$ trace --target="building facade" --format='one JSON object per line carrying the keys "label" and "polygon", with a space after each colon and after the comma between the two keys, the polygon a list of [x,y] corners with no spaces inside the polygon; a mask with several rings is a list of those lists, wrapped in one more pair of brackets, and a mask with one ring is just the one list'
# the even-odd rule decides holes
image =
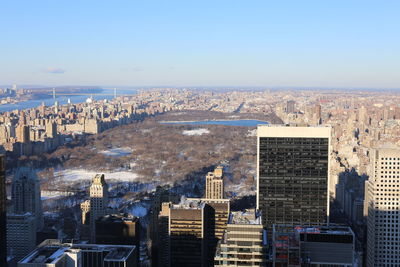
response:
{"label": "building facade", "polygon": [[230,215],[226,231],[223,238],[219,241],[216,253],[214,259],[214,266],[267,266],[267,237],[266,232],[263,227],[260,215],[253,210],[248,210],[244,212],[232,212]]}
{"label": "building facade", "polygon": [[6,240],[6,202],[7,198],[6,193],[6,185],[5,164],[5,155],[0,155],[0,237],[3,242],[0,242],[0,266],[6,266],[7,262],[7,246],[5,245],[8,243],[3,241]]}
{"label": "building facade", "polygon": [[40,183],[35,171],[33,169],[26,167],[20,167],[16,172],[12,181],[12,187],[11,192],[13,207],[15,209],[12,211],[16,214],[21,214],[30,213],[35,216],[37,229],[40,230],[43,226],[43,222],[42,207],[41,198]]}
{"label": "building facade", "polygon": [[6,226],[7,234],[7,242],[8,251],[9,255],[16,258],[16,260],[19,260],[25,256],[30,252],[35,249],[36,243],[36,220],[35,216],[30,213],[24,214],[7,214],[7,228]]}
{"label": "building facade", "polygon": [[[131,215],[125,214],[112,214],[99,217],[96,221],[96,232],[95,234],[96,244],[103,244],[126,245],[133,245],[140,249],[140,236],[141,228],[139,218]],[[139,264],[139,256],[137,259],[137,264]]]}
{"label": "building facade", "polygon": [[82,223],[87,223],[87,217],[89,217],[90,240],[94,243],[96,238],[96,220],[101,217],[107,215],[108,209],[109,198],[108,197],[108,184],[106,183],[104,174],[96,174],[94,178],[92,179],[92,183],[89,189],[89,202],[86,201],[81,204],[82,214]]}
{"label": "building facade", "polygon": [[223,166],[217,166],[213,172],[208,172],[208,173],[206,177],[206,191],[205,198],[208,199],[223,199],[224,197],[224,192],[223,171]]}
{"label": "building facade", "polygon": [[284,225],[274,225],[273,230],[272,250],[273,254],[273,267],[300,267],[304,266],[311,267],[333,266],[338,267],[351,267],[356,266],[354,258],[355,254],[355,239],[354,234],[350,227],[346,226],[333,225],[317,226],[295,226],[295,227]]}
{"label": "building facade", "polygon": [[214,213],[212,208],[204,202],[184,199],[180,204],[163,203],[159,221],[160,225],[160,239],[163,243],[159,251],[159,266],[184,266],[203,267],[212,266],[214,256],[210,254],[212,247],[214,236]]}
{"label": "building facade", "polygon": [[257,151],[257,208],[262,212],[263,224],[267,227],[270,238],[273,224],[286,224],[290,225],[307,224],[321,224],[327,222],[329,209],[328,186],[329,182],[330,140],[331,131],[330,127],[295,127],[262,125],[258,127],[257,135],[258,140]]}
{"label": "building facade", "polygon": [[366,183],[366,193],[367,237],[367,266],[400,266],[400,235],[399,237],[400,225],[399,221],[400,199],[399,193],[400,181],[400,149],[378,149],[372,152],[372,160],[373,169],[369,179]]}

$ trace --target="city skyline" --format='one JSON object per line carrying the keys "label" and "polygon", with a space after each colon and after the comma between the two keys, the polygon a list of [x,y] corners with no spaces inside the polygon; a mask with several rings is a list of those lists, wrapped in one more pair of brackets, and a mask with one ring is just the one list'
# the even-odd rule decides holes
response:
{"label": "city skyline", "polygon": [[20,1],[4,4],[0,23],[5,26],[2,35],[4,41],[0,45],[4,64],[0,68],[0,84],[37,84],[49,86],[78,84],[82,85],[123,86],[209,86],[334,87],[399,88],[400,80],[396,72],[399,67],[400,58],[397,49],[400,43],[398,32],[399,19],[395,11],[400,7],[397,1],[386,1],[385,5],[370,1],[336,1],[332,3],[309,1],[283,3],[265,2],[240,3],[220,1],[216,3],[204,2],[199,3],[157,2],[148,3],[123,1],[118,4],[93,1],[63,3]]}
{"label": "city skyline", "polygon": [[222,1],[93,1],[37,1],[21,0],[2,3],[0,55],[0,180],[0,267],[103,267],[238,266],[311,267],[320,266],[355,267],[400,266],[400,74],[400,15],[400,1],[344,0]]}

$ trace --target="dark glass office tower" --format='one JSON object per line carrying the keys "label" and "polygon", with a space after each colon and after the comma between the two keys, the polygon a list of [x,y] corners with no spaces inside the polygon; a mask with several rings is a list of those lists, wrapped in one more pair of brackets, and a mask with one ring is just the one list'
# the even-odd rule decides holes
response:
{"label": "dark glass office tower", "polygon": [[0,266],[7,266],[7,262],[6,231],[6,187],[5,166],[5,157],[4,155],[0,155],[0,240],[1,238],[0,245]]}
{"label": "dark glass office tower", "polygon": [[262,213],[263,223],[267,228],[270,237],[273,224],[304,225],[310,224],[317,225],[327,222],[327,211],[329,210],[328,193],[329,153],[330,127],[296,127],[274,126],[258,126],[258,156],[257,207]]}

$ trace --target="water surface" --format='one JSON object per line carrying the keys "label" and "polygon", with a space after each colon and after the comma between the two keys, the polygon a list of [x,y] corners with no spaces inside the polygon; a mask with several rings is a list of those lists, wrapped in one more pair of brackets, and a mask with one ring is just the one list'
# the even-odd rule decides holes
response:
{"label": "water surface", "polygon": [[193,125],[215,125],[234,126],[255,127],[260,124],[268,124],[268,122],[259,120],[245,119],[241,119],[237,120],[215,120],[195,121],[164,121],[160,123],[165,124],[174,124]]}

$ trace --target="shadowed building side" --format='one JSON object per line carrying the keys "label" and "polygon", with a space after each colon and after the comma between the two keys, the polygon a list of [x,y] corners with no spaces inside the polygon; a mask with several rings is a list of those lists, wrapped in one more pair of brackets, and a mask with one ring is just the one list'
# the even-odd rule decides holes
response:
{"label": "shadowed building side", "polygon": [[5,240],[7,240],[6,237],[6,187],[5,166],[5,155],[0,155],[0,236],[1,240],[0,245],[0,266],[6,266],[7,262],[7,248]]}

